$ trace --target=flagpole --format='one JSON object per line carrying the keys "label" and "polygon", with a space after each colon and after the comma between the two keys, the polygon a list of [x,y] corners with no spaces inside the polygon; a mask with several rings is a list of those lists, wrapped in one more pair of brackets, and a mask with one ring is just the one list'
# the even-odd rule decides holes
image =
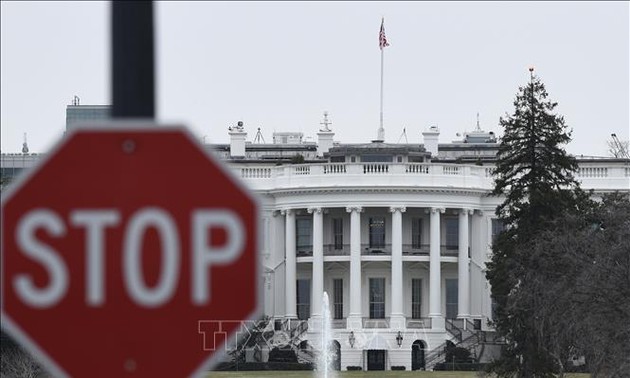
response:
{"label": "flagpole", "polygon": [[384,141],[384,135],[383,114],[383,87],[384,65],[384,49],[381,49],[381,78],[380,85],[381,83],[380,94],[380,126],[378,135],[378,139]]}
{"label": "flagpole", "polygon": [[382,19],[380,32],[379,35],[379,45],[381,52],[381,77],[380,100],[380,123],[377,135],[377,140],[383,142],[384,142],[383,107],[383,100],[384,64],[384,48],[388,45],[385,34],[384,27],[384,16]]}

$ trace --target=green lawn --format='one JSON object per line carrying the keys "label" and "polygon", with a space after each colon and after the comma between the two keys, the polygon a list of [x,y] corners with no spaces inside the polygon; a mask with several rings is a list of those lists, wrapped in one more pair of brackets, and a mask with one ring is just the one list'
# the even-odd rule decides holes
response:
{"label": "green lawn", "polygon": [[[477,378],[477,372],[439,372],[409,371],[381,371],[379,372],[337,372],[336,377],[343,378],[359,377],[366,378],[376,377],[397,378],[401,377],[406,378],[412,377],[429,378]],[[255,371],[253,372],[213,372],[208,374],[207,378],[241,378],[264,377],[301,378],[307,378],[315,377],[315,373],[308,371],[303,372],[277,371]],[[571,374],[564,376],[568,378],[588,378],[589,374]]]}
{"label": "green lawn", "polygon": [[[357,371],[349,372],[336,372],[336,377],[341,378],[350,378],[354,377],[371,378],[383,377],[392,378],[404,377],[449,378],[477,378],[476,372],[440,372],[398,371],[378,371],[367,372]],[[289,371],[257,371],[255,372],[222,372],[210,373],[206,378],[245,378],[258,377],[307,378],[316,377],[315,372],[305,371],[297,371],[293,372]]]}

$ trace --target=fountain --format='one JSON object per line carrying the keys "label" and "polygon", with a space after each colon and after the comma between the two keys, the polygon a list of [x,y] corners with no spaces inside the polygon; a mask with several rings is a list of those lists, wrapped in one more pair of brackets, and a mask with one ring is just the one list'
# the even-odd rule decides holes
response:
{"label": "fountain", "polygon": [[318,378],[333,378],[335,374],[332,365],[333,359],[336,357],[334,352],[331,347],[332,340],[332,332],[330,311],[328,294],[325,291],[322,298],[322,315],[320,347],[320,352],[318,356],[317,364]]}

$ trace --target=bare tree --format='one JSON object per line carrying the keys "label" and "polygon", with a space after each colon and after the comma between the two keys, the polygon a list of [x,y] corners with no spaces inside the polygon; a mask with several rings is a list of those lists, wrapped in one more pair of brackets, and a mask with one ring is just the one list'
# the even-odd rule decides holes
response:
{"label": "bare tree", "polygon": [[608,151],[610,155],[616,158],[630,158],[630,141],[626,140],[622,141],[613,133],[611,136],[611,140],[607,140]]}
{"label": "bare tree", "polygon": [[596,377],[625,378],[630,370],[630,299],[630,202],[627,195],[614,194],[604,197],[603,202],[589,213],[568,214],[558,219],[553,227],[542,233],[527,248],[529,258],[536,263],[536,272],[530,272],[524,276],[528,290],[519,293],[519,300],[512,302],[514,306],[530,306],[533,319],[531,330],[538,342],[538,347],[554,358],[557,372],[561,377],[566,368],[566,363],[571,356],[585,356],[589,371]]}

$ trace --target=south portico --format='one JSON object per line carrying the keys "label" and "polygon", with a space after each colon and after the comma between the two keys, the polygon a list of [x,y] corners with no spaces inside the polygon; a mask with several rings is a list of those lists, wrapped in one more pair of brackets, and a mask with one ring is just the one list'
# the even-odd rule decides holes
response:
{"label": "south portico", "polygon": [[[351,205],[340,207],[311,206],[300,208],[286,208],[276,212],[276,216],[284,218],[285,275],[284,285],[285,319],[321,318],[321,301],[317,300],[326,290],[331,298],[331,305],[337,328],[357,329],[395,325],[402,328],[416,328],[444,330],[444,318],[467,318],[471,316],[470,301],[470,222],[482,222],[472,207],[457,208],[441,206],[421,207],[394,205],[388,206],[373,206]],[[298,315],[298,307],[309,310]],[[308,304],[302,295],[309,292]],[[411,298],[415,292],[418,300]]]}
{"label": "south portico", "polygon": [[333,341],[330,346],[338,356],[335,365],[343,371],[355,366],[364,370],[392,369],[404,366],[406,370],[432,369],[438,361],[438,351],[443,351],[448,342],[458,343],[453,334],[454,324],[464,328],[486,331],[491,312],[490,289],[485,282],[484,263],[487,259],[495,204],[475,190],[454,188],[437,190],[430,188],[365,188],[357,182],[355,186],[331,189],[303,189],[279,190],[269,194],[263,219],[268,225],[270,237],[265,249],[270,257],[267,262],[274,291],[269,291],[269,313],[274,314],[274,323],[283,322],[281,329],[296,339],[298,360],[307,360],[321,348],[322,295],[326,291],[329,297]]}

